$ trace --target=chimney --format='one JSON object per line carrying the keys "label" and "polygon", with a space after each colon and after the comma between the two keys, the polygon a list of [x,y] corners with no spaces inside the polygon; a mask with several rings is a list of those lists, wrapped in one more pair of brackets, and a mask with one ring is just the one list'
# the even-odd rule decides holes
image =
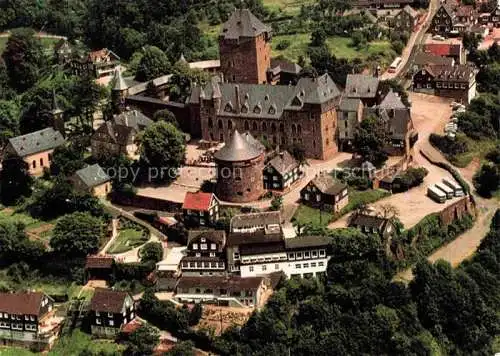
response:
{"label": "chimney", "polygon": [[237,114],[239,114],[241,109],[240,94],[239,86],[237,85],[235,85],[235,110]]}

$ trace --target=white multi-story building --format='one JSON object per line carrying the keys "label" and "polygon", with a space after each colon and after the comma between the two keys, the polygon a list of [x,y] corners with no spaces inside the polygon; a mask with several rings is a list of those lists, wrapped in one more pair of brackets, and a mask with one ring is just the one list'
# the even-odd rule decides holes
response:
{"label": "white multi-story building", "polygon": [[249,277],[262,275],[282,271],[288,278],[295,277],[317,277],[326,273],[329,256],[328,249],[330,242],[330,238],[322,236],[301,236],[289,239],[282,239],[281,241],[262,243],[250,243],[239,246],[239,269],[241,277]]}

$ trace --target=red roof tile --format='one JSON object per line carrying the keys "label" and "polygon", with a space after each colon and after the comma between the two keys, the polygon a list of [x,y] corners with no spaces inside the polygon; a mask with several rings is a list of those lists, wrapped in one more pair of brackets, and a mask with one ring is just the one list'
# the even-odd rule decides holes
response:
{"label": "red roof tile", "polygon": [[204,211],[208,210],[209,207],[212,200],[213,195],[212,193],[198,192],[195,193],[191,192],[187,192],[184,201],[182,208],[183,209],[195,210]]}
{"label": "red roof tile", "polygon": [[35,315],[39,316],[40,309],[42,300],[44,293],[40,292],[18,292],[16,293],[0,293],[0,312],[11,314],[22,315]]}
{"label": "red roof tile", "polygon": [[450,44],[427,44],[426,43],[425,48],[424,52],[431,53],[438,56],[447,56],[451,53],[451,48]]}

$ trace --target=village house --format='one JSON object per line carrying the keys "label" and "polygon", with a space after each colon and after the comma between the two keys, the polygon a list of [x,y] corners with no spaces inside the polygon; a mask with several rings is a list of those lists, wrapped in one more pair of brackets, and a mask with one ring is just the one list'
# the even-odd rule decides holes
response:
{"label": "village house", "polygon": [[479,17],[479,24],[486,26],[496,27],[500,27],[500,4],[499,4],[490,12],[485,12],[480,14]]}
{"label": "village house", "polygon": [[41,292],[16,292],[14,293],[0,293],[0,341],[4,345],[12,345],[29,347],[39,351],[50,347],[56,339],[63,318],[55,316],[54,311],[54,300],[47,295]]}
{"label": "village house", "polygon": [[87,193],[97,197],[104,197],[111,192],[111,179],[103,169],[97,164],[93,164],[81,169],[76,171],[72,178],[73,185],[76,191],[80,193]]}
{"label": "village house", "polygon": [[113,116],[113,121],[115,125],[120,125],[134,128],[138,132],[143,130],[147,128],[155,122],[141,112],[137,110],[133,110],[129,109],[122,112],[118,114]]}
{"label": "village house", "polygon": [[281,215],[279,211],[270,211],[268,212],[254,213],[242,214],[238,214],[231,218],[230,225],[230,232],[237,233],[253,233],[259,230],[266,231],[280,231],[281,227]]}
{"label": "village house", "polygon": [[439,56],[453,59],[455,64],[466,64],[466,56],[465,49],[462,44],[462,42],[455,39],[451,39],[444,41],[433,41],[424,44],[423,52],[436,56]]}
{"label": "village house", "polygon": [[348,192],[347,185],[338,182],[329,174],[325,172],[322,172],[314,177],[300,192],[301,199],[302,203],[310,206],[335,213],[340,211],[348,202]]}
{"label": "village house", "polygon": [[183,276],[220,275],[225,275],[226,268],[225,257],[225,248],[226,238],[225,231],[221,230],[202,230],[198,231],[190,230],[188,234],[188,239],[186,252],[186,256],[180,261],[181,270]]}
{"label": "village house", "polygon": [[69,63],[73,55],[73,51],[72,47],[67,39],[61,38],[54,46],[54,51],[56,59],[59,64],[64,64]]}
{"label": "village house", "polygon": [[186,193],[182,207],[184,223],[189,226],[208,226],[214,224],[219,218],[219,206],[220,204],[218,198],[212,193],[200,192],[188,192]]}
{"label": "village house", "polygon": [[113,74],[120,66],[120,57],[118,56],[112,51],[106,48],[90,52],[86,55],[78,56],[79,55],[74,55],[70,64],[72,70],[75,75],[89,75],[97,79],[98,82],[102,84],[106,84],[113,78]]}
{"label": "village house", "polygon": [[395,14],[393,19],[391,22],[391,28],[403,32],[411,33],[416,27],[418,23],[418,12],[408,5],[406,5],[403,9]]}
{"label": "village house", "polygon": [[33,132],[20,136],[10,138],[8,143],[4,151],[3,160],[4,162],[10,158],[19,157],[26,163],[29,174],[35,176],[39,176],[43,174],[46,169],[50,169],[51,162],[54,149],[64,144],[65,142],[64,138],[59,131],[57,131],[52,128],[46,128],[41,130]]}
{"label": "village house", "polygon": [[338,110],[338,141],[339,151],[348,151],[352,150],[354,137],[357,128],[362,119],[363,111],[363,102],[358,98],[354,98],[342,97]]}
{"label": "village house", "polygon": [[347,77],[345,90],[342,96],[346,98],[356,99],[360,99],[364,106],[372,106],[378,103],[379,97],[378,89],[379,85],[379,79],[373,76],[361,74],[348,74]]}
{"label": "village house", "polygon": [[391,145],[387,149],[387,153],[397,155],[407,153],[417,140],[418,134],[415,130],[412,119],[410,107],[408,107],[403,103],[399,94],[390,89],[380,104],[369,108],[365,108],[363,113],[364,119],[373,116],[378,117],[386,123],[386,129],[389,134]]}
{"label": "village house", "polygon": [[111,280],[114,272],[115,262],[113,256],[92,255],[88,255],[86,259],[84,270],[85,270],[85,277],[86,281],[93,280]]}
{"label": "village house", "polygon": [[302,67],[296,63],[291,62],[285,59],[271,59],[270,67],[267,71],[267,79],[268,83],[282,85],[296,85],[299,79],[299,76],[302,70]]}
{"label": "village house", "polygon": [[354,213],[349,222],[349,227],[357,228],[365,233],[379,234],[378,235],[385,239],[392,235],[396,232],[396,228],[394,224],[390,219],[378,216],[370,215],[363,213]]}
{"label": "village house", "polygon": [[289,189],[291,185],[297,181],[303,176],[303,172],[301,171],[300,164],[286,151],[282,151],[269,160],[263,172],[263,179],[264,189],[275,190],[279,190],[281,191]]}
{"label": "village house", "polygon": [[422,68],[427,65],[443,65],[452,66],[456,63],[452,57],[447,57],[424,52],[418,52],[414,57],[412,72],[414,73]]}
{"label": "village house", "polygon": [[98,288],[95,291],[90,303],[90,322],[92,335],[100,337],[108,337],[113,338],[118,334],[121,328],[135,318],[135,310],[133,298],[128,292],[111,290],[112,289]]}
{"label": "village house", "polygon": [[476,78],[477,70],[468,65],[443,66],[435,65],[429,65],[416,72],[413,77],[412,89],[417,92],[422,92],[439,96],[451,98],[458,102],[469,104],[476,95]]}
{"label": "village house", "polygon": [[177,301],[182,303],[205,302],[215,303],[219,306],[240,307],[260,307],[265,301],[263,297],[271,291],[271,280],[267,277],[256,277],[242,278],[238,276],[182,276],[179,280],[176,287],[174,297]]}
{"label": "village house", "polygon": [[471,27],[477,23],[477,14],[472,5],[462,5],[452,0],[451,0],[441,2],[440,6],[432,19],[430,27],[430,32],[435,35],[441,35],[446,37],[463,35],[462,34],[469,31]]}
{"label": "village house", "polygon": [[97,129],[91,137],[91,144],[92,156],[96,158],[113,156],[117,156],[122,154],[132,158],[136,157],[138,148],[136,142],[135,142],[138,132],[134,127],[117,124],[111,121],[106,121]]}

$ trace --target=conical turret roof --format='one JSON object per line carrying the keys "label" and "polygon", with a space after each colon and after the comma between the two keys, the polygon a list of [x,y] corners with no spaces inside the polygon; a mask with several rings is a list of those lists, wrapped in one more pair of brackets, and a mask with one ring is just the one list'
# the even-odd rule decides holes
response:
{"label": "conical turret roof", "polygon": [[116,91],[122,91],[128,89],[128,86],[125,81],[120,70],[118,69],[116,69],[114,75],[114,79],[113,90]]}
{"label": "conical turret roof", "polygon": [[214,157],[218,160],[222,161],[235,162],[244,161],[253,159],[257,157],[262,153],[255,145],[251,145],[245,138],[244,139],[236,129],[235,131],[230,139],[219,151],[214,154]]}

